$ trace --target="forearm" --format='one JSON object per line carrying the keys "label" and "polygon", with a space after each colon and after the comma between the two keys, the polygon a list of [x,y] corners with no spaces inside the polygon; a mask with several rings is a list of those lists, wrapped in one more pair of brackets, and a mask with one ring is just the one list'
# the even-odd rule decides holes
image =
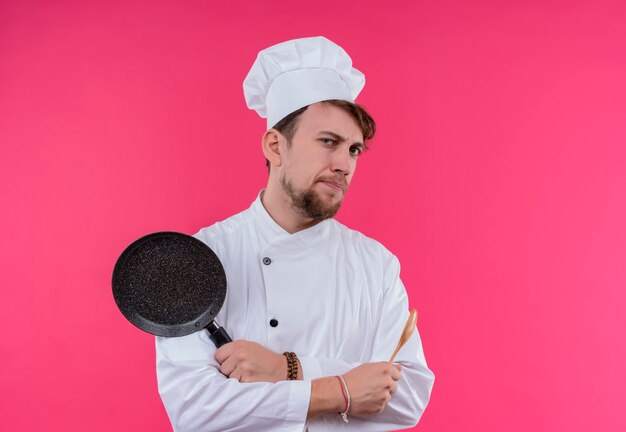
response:
{"label": "forearm", "polygon": [[[414,339],[409,345],[408,350],[402,352],[398,363],[403,366],[400,379],[397,383],[397,390],[385,407],[382,413],[374,415],[357,415],[352,410],[349,414],[350,423],[346,425],[336,413],[344,409],[334,409],[322,414],[324,425],[332,424],[333,428],[349,430],[389,430],[409,427],[417,423],[422,415],[429,400],[434,378],[433,374],[428,368],[422,356],[417,353]],[[349,363],[340,359],[322,358],[302,358],[303,370],[305,379],[312,380],[313,384],[319,380],[318,376],[344,375],[349,371],[359,366],[362,363]],[[336,389],[338,397],[341,397],[340,388],[336,381]],[[332,377],[329,383],[331,388],[336,378]],[[377,357],[372,360],[382,360]],[[310,428],[312,432],[316,428]],[[407,356],[408,352],[413,355]],[[314,397],[312,392],[312,402]],[[315,424],[310,422],[310,426]],[[307,364],[309,369],[307,373]]]}
{"label": "forearm", "polygon": [[[157,369],[159,392],[173,427],[177,431],[219,431],[235,429],[245,429],[262,431],[285,430],[304,430],[311,393],[311,383],[303,381],[282,381],[274,384],[265,382],[251,383],[241,383],[222,375],[211,361],[201,359],[205,355],[197,341],[187,341],[182,338],[157,340]],[[185,352],[186,358],[180,358],[179,352]],[[195,348],[198,352],[189,352]]]}
{"label": "forearm", "polygon": [[[311,401],[308,414],[308,426],[309,432],[322,430],[369,431],[392,430],[402,429],[414,426],[420,419],[428,402],[432,383],[432,374],[415,373],[404,366],[401,374],[396,393],[391,396],[391,400],[386,404],[382,412],[375,414],[356,414],[352,408],[348,414],[349,423],[345,423],[338,413],[345,410],[345,402],[341,395],[338,381],[333,377],[314,380],[312,386]],[[327,390],[322,386],[327,384]],[[351,386],[349,381],[346,386]],[[315,389],[319,386],[320,390]],[[321,400],[317,401],[318,396]]]}
{"label": "forearm", "polygon": [[339,382],[337,381],[335,377],[327,377],[318,379],[311,382],[311,394],[307,417],[309,419],[322,415],[330,413],[337,413],[345,409],[344,401]]}

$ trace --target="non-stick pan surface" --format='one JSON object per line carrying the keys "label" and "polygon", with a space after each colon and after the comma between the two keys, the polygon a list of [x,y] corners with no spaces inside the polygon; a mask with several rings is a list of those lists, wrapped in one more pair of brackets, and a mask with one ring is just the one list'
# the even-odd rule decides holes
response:
{"label": "non-stick pan surface", "polygon": [[113,273],[112,285],[114,298],[120,310],[129,321],[139,328],[154,335],[173,337],[182,336],[198,331],[208,326],[218,328],[212,321],[218,313],[225,299],[227,283],[223,266],[213,251],[204,243],[188,235],[174,232],[157,232],[138,239],[125,249],[117,261]]}

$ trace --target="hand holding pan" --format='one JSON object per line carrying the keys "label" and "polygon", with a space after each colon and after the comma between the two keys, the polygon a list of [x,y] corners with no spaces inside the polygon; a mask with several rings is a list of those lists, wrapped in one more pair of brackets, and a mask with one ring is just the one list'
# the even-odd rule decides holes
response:
{"label": "hand holding pan", "polygon": [[210,338],[218,348],[232,340],[223,328],[213,320],[220,310],[225,299],[227,283],[223,266],[216,255],[207,245],[191,236],[174,232],[157,232],[140,238],[127,247],[118,259],[114,268],[112,280],[113,295],[119,309],[130,322],[142,330],[157,336],[176,337],[187,335],[206,328]]}

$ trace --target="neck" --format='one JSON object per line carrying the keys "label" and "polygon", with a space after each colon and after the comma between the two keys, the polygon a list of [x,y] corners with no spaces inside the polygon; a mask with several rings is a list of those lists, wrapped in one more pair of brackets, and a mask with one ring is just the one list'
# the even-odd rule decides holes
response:
{"label": "neck", "polygon": [[291,234],[312,227],[320,221],[306,217],[299,212],[292,206],[290,198],[283,192],[281,187],[270,179],[266,188],[261,195],[261,202],[268,213],[277,224],[286,231]]}

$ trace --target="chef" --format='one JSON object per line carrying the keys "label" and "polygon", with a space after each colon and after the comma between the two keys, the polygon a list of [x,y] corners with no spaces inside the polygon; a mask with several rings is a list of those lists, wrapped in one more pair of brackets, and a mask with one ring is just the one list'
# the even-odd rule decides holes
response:
{"label": "chef", "polygon": [[217,349],[204,331],[177,338],[156,337],[158,389],[175,431],[333,431],[337,430],[380,431],[407,428],[417,424],[429,400],[435,376],[427,367],[418,331],[413,334],[391,365],[387,364],[409,315],[407,294],[400,279],[399,260],[380,243],[332,219],[341,204],[369,139],[375,134],[375,124],[369,113],[353,102],[365,84],[364,75],[353,67],[351,59],[342,48],[322,36],[287,41],[261,51],[244,82],[244,93],[248,106],[268,121],[262,140],[262,147],[269,169],[268,183],[249,208],[236,215],[199,231],[195,236],[211,247],[222,261],[228,281],[228,295],[217,319],[235,340]]}

